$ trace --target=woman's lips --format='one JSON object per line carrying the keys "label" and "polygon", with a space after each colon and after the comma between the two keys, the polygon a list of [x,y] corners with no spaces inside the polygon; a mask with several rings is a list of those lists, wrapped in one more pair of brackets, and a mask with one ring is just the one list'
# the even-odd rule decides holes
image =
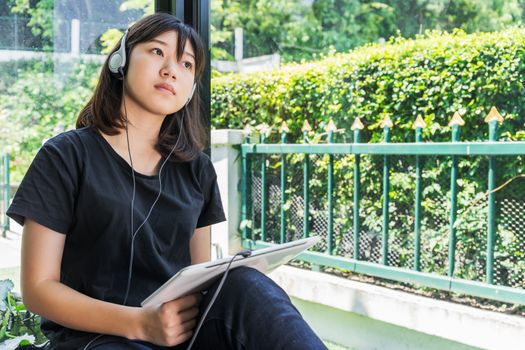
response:
{"label": "woman's lips", "polygon": [[156,89],[164,93],[171,95],[175,95],[175,92],[173,88],[167,84],[158,84],[154,86],[155,88]]}

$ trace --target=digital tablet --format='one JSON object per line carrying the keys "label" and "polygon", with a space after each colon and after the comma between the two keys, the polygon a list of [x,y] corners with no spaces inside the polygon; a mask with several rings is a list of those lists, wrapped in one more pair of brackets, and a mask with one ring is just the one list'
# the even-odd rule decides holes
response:
{"label": "digital tablet", "polygon": [[[173,300],[192,293],[204,291],[212,285],[225,271],[232,258],[231,256],[222,259],[189,266],[182,269],[154,292],[141,303],[142,306],[152,306],[161,304],[168,301]],[[242,266],[254,268],[263,273],[268,273],[279,266],[285,264],[303,251],[320,241],[320,237],[315,236],[282,244],[277,244],[274,246],[253,251],[249,257],[237,256],[231,265],[231,269]]]}

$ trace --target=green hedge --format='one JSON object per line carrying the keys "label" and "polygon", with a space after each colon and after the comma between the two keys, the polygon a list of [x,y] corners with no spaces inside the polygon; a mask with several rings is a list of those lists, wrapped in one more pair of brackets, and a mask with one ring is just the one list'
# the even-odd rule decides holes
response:
{"label": "green hedge", "polygon": [[456,110],[460,110],[466,122],[462,132],[463,139],[471,140],[486,139],[488,127],[482,121],[492,105],[496,106],[507,119],[502,127],[502,136],[513,139],[525,139],[525,129],[522,117],[525,104],[525,90],[522,79],[525,72],[525,29],[518,28],[500,32],[467,35],[459,31],[450,34],[433,32],[415,40],[393,39],[385,45],[370,45],[347,53],[335,55],[314,63],[285,66],[275,71],[223,76],[212,81],[212,117],[215,128],[242,128],[248,124],[255,125],[264,122],[270,125],[279,125],[285,119],[293,135],[300,138],[300,129],[304,120],[308,120],[315,128],[324,128],[330,118],[334,119],[336,126],[345,130],[346,140],[351,133],[350,127],[355,117],[361,117],[366,127],[364,141],[379,141],[381,132],[380,121],[386,116],[390,116],[394,123],[392,142],[413,140],[412,125],[417,115],[421,113],[428,126],[423,137],[436,141],[449,140],[451,130],[446,126]]}

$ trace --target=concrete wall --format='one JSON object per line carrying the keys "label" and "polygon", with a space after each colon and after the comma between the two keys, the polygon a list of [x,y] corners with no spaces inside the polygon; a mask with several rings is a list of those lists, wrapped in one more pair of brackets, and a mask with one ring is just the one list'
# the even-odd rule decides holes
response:
{"label": "concrete wall", "polygon": [[523,342],[525,338],[525,318],[476,308],[355,281],[328,274],[285,266],[269,274],[295,301],[307,320],[323,339],[355,349],[524,349]]}
{"label": "concrete wall", "polygon": [[380,321],[354,313],[292,297],[292,301],[310,325],[321,338],[351,349],[371,350],[376,349],[396,349],[410,350],[414,349],[437,350],[467,350],[478,349],[460,343],[414,331],[403,327]]}
{"label": "concrete wall", "polygon": [[218,176],[217,178],[227,222],[220,223],[212,226],[212,259],[218,258],[232,254],[240,250],[241,248],[240,236],[237,234],[240,220],[240,204],[241,198],[238,190],[238,186],[240,179],[240,156],[238,147],[244,139],[243,132],[239,130],[212,130],[211,135],[211,158]]}

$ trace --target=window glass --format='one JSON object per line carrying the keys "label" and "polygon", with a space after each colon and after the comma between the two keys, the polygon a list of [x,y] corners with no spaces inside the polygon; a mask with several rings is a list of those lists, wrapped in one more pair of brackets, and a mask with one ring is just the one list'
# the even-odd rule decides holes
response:
{"label": "window glass", "polygon": [[153,0],[7,0],[0,3],[0,153],[10,152],[12,157],[12,179],[15,183],[20,180],[42,142],[60,132],[74,127],[77,115],[91,95],[96,84],[100,68],[109,49],[115,45],[130,24],[145,15],[153,12]]}

